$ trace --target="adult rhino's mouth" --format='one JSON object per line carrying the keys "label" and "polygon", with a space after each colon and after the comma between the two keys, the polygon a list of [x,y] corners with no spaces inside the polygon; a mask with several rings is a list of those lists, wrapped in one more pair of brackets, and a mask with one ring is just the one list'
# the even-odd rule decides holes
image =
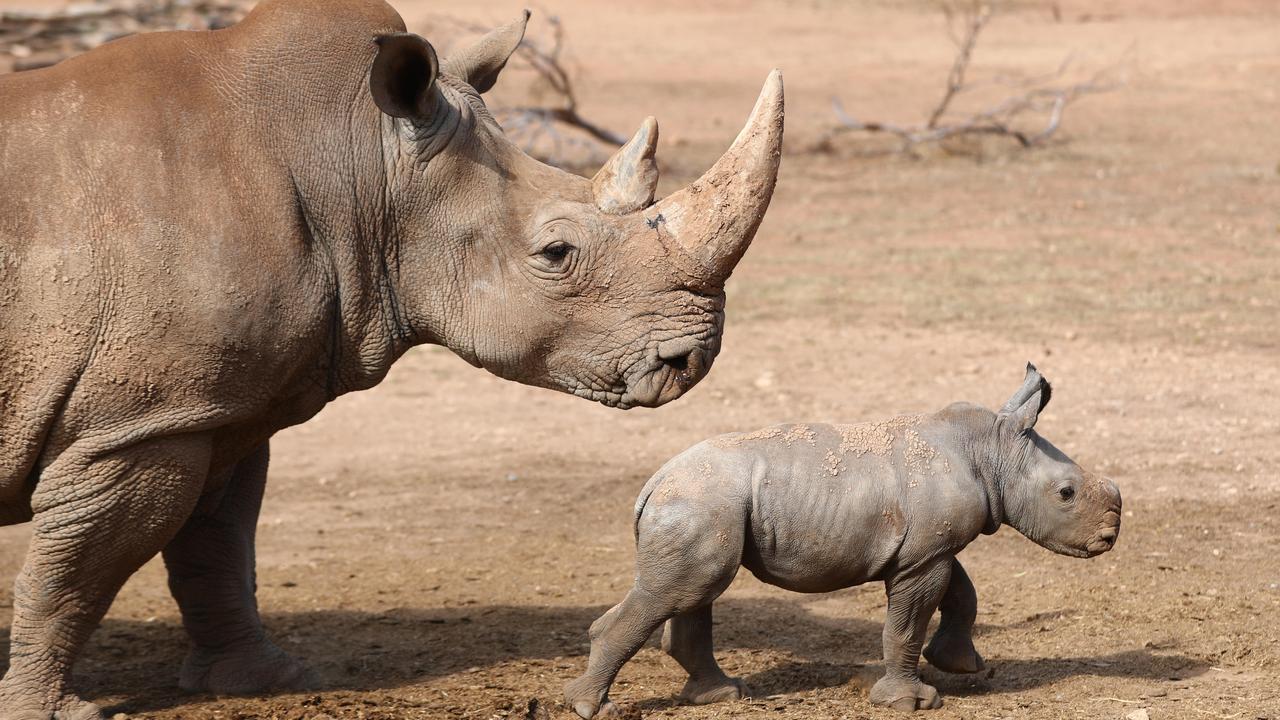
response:
{"label": "adult rhino's mouth", "polygon": [[707,374],[719,348],[719,334],[715,333],[711,338],[685,337],[661,342],[646,358],[642,366],[627,379],[627,390],[624,396],[633,406],[657,407],[681,396]]}

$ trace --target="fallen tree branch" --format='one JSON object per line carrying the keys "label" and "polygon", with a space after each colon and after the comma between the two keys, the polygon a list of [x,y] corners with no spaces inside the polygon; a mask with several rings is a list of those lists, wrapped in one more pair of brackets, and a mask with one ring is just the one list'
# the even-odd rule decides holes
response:
{"label": "fallen tree branch", "polygon": [[15,9],[0,11],[0,71],[7,69],[18,71],[48,66],[114,39],[144,31],[174,29],[216,29],[233,24],[246,14],[251,4],[248,0],[140,0],[117,2],[99,0],[95,3],[37,11]]}
{"label": "fallen tree branch", "polygon": [[[551,164],[561,166],[571,164],[569,151],[576,151],[583,165],[598,163],[603,159],[600,145],[619,147],[629,139],[583,116],[571,74],[564,64],[565,28],[558,16],[546,15],[551,37],[542,39],[527,33],[507,67],[531,71],[535,77],[532,94],[538,101],[496,108],[493,113],[509,136],[527,152]],[[442,16],[439,21],[466,32],[483,33],[487,28]],[[577,133],[565,133],[564,128],[581,131]]]}
{"label": "fallen tree branch", "polygon": [[[832,98],[833,111],[840,124],[825,135],[818,145],[827,148],[836,135],[853,132],[890,134],[900,139],[902,152],[911,153],[917,146],[963,135],[991,135],[1011,138],[1024,148],[1030,148],[1044,143],[1059,130],[1068,107],[1083,96],[1116,90],[1121,84],[1113,76],[1114,66],[1102,69],[1086,80],[1067,84],[1054,84],[1068,72],[1072,59],[1069,54],[1054,72],[1022,79],[995,78],[988,84],[998,84],[1022,90],[1020,94],[1012,95],[987,108],[956,117],[952,109],[953,101],[962,94],[970,92],[979,85],[968,80],[968,71],[981,33],[992,17],[991,8],[980,0],[951,0],[942,4],[950,34],[957,47],[943,93],[924,122],[909,124],[860,120],[848,112],[837,97]],[[1042,118],[1036,129],[1026,129],[1031,117]]]}

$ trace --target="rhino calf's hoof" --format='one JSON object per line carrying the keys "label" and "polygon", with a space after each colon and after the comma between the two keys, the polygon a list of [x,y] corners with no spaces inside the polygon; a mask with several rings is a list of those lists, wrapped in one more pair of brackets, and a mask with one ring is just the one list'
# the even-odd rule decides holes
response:
{"label": "rhino calf's hoof", "polygon": [[985,669],[985,663],[973,644],[971,637],[955,634],[937,634],[923,652],[923,656],[932,666],[949,673],[976,673]]}
{"label": "rhino calf's hoof", "polygon": [[872,704],[886,706],[896,710],[905,711],[936,709],[942,707],[942,699],[934,687],[919,681],[911,681],[887,677],[883,677],[874,685],[870,693],[870,700]]}
{"label": "rhino calf's hoof", "polygon": [[721,702],[739,700],[751,695],[744,682],[738,678],[723,677],[708,681],[699,682],[692,679],[688,681],[678,696],[679,700],[687,704],[696,705],[703,705]]}
{"label": "rhino calf's hoof", "polygon": [[592,718],[613,718],[622,716],[621,709],[607,697],[608,685],[601,688],[599,684],[587,676],[582,676],[568,683],[565,688],[565,702],[582,720],[592,720]]}
{"label": "rhino calf's hoof", "polygon": [[248,695],[274,691],[297,691],[317,689],[321,684],[318,676],[300,662],[269,641],[265,640],[251,647],[214,652],[197,648],[192,650],[185,660],[180,673],[179,684],[182,689],[191,692],[205,692],[218,695]]}
{"label": "rhino calf's hoof", "polygon": [[610,700],[606,699],[603,703],[597,704],[588,700],[584,700],[573,704],[574,713],[584,720],[588,720],[610,718],[621,718],[622,712],[618,706]]}

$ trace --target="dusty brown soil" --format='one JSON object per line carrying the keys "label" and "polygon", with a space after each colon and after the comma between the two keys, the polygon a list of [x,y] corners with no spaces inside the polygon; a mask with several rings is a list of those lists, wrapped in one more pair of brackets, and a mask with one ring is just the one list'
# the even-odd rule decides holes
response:
{"label": "dusty brown soil", "polygon": [[[586,115],[624,131],[652,112],[663,122],[664,188],[690,179],[730,141],[770,66],[784,67],[788,97],[788,153],[772,211],[730,286],[728,337],[714,373],[686,398],[666,408],[623,413],[495,379],[436,347],[411,352],[377,390],[342,399],[311,423],[279,435],[259,541],[259,600],[275,637],[321,672],[325,692],[242,699],[182,695],[173,687],[185,641],[158,562],[145,567],[124,589],[79,669],[84,692],[114,712],[148,718],[520,718],[533,698],[561,719],[560,688],[585,666],[586,628],[631,583],[631,504],[644,479],[670,455],[711,434],[789,420],[858,420],[931,410],[961,398],[996,405],[1019,382],[1023,362],[1034,359],[1056,387],[1040,429],[1078,460],[1113,477],[1124,489],[1126,513],[1118,549],[1089,562],[1053,556],[1006,528],[962,554],[982,600],[977,640],[991,670],[978,679],[924,671],[947,697],[936,718],[1119,718],[1144,708],[1151,718],[1280,718],[1280,328],[1280,148],[1275,129],[1280,97],[1280,18],[1271,2],[1061,2],[1060,22],[1042,4],[1024,2],[992,24],[975,60],[975,73],[1047,69],[1072,50],[1089,67],[1126,55],[1126,87],[1075,106],[1053,146],[1024,154],[993,140],[916,160],[874,152],[881,144],[840,140],[832,153],[807,152],[831,121],[831,94],[864,116],[911,121],[929,107],[951,57],[939,19],[926,3],[551,0],[544,7],[565,20]],[[884,593],[874,585],[815,597],[784,593],[743,574],[717,606],[719,656],[756,691],[754,700],[699,709],[673,703],[683,679],[676,664],[651,645],[623,670],[613,697],[645,717],[854,718],[893,716],[869,705],[864,687],[877,670]],[[492,24],[516,13],[511,1],[402,2],[399,9],[420,30],[440,13]],[[26,529],[1,530],[0,572],[16,573],[25,547]],[[519,92],[518,72],[502,92]]]}

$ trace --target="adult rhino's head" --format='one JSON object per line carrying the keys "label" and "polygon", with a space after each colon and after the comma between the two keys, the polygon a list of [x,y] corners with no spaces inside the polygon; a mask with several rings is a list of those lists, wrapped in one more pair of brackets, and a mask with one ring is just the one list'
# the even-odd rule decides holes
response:
{"label": "adult rhino's head", "polygon": [[1038,544],[1057,553],[1080,557],[1091,557],[1110,550],[1117,540],[1120,528],[1122,503],[1119,489],[1112,481],[1083,469],[1034,430],[1038,416],[1051,398],[1051,386],[1030,363],[1023,384],[997,414],[992,441],[996,449],[994,461],[1006,522]]}
{"label": "adult rhino's head", "polygon": [[506,138],[481,99],[523,38],[526,16],[489,34],[470,47],[440,62],[428,41],[407,32],[381,36],[368,80],[372,98],[382,113],[390,212],[394,217],[400,293],[415,295],[405,305],[421,315],[412,325],[429,329],[424,340],[444,344],[469,361],[511,380],[556,389],[616,407],[657,406],[679,397],[707,373],[719,349],[723,327],[724,284],[752,240],[768,206],[778,170],[783,130],[783,93],[780,73],[771,73],[749,118],[733,145],[705,175],[685,188],[655,203],[657,124],[647,118],[633,138],[590,180],[539,163]]}

